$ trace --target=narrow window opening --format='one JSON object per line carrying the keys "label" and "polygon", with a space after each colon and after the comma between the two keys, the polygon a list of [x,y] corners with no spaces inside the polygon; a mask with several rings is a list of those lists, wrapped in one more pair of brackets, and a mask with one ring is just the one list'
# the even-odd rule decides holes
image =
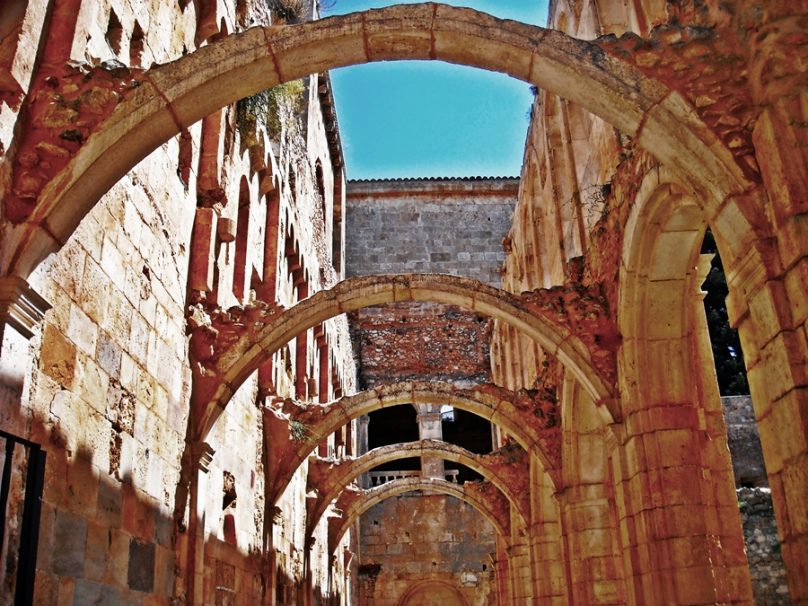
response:
{"label": "narrow window opening", "polygon": [[700,253],[714,255],[710,269],[703,284],[705,313],[725,423],[748,560],[756,563],[750,567],[756,603],[767,603],[766,587],[786,584],[784,567],[780,551],[780,545],[769,485],[752,401],[748,384],[743,352],[737,331],[730,326],[725,301],[728,289],[720,256],[713,234],[707,229]]}
{"label": "narrow window opening", "polygon": [[130,58],[129,65],[133,67],[142,67],[145,45],[145,35],[139,23],[135,21],[132,35],[130,39]]}
{"label": "narrow window opening", "polygon": [[120,57],[123,34],[123,28],[119,19],[114,10],[110,8],[109,18],[105,38],[110,48],[116,57]]}

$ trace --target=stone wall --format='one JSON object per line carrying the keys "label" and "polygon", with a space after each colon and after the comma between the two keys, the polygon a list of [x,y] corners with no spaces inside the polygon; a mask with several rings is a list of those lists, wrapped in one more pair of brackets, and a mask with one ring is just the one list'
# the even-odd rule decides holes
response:
{"label": "stone wall", "polygon": [[[388,273],[445,273],[473,278],[495,286],[500,284],[500,269],[505,256],[501,243],[509,227],[518,189],[518,178],[460,178],[363,181],[349,182],[347,194],[346,230],[357,235],[346,242],[346,272],[348,276]],[[419,377],[437,380],[488,381],[490,372],[489,353],[490,324],[486,319],[456,307],[421,303],[389,305],[381,308],[369,308],[351,315],[352,333],[360,361],[360,383],[368,388],[380,381],[404,380]]]}
{"label": "stone wall", "polygon": [[760,606],[790,605],[791,601],[788,594],[788,590],[772,503],[770,490],[763,488],[739,488],[737,492],[743,525],[748,559],[752,578],[755,603]]}
{"label": "stone wall", "polygon": [[481,606],[497,603],[491,556],[496,552],[494,532],[490,525],[470,506],[452,497],[414,493],[388,499],[376,505],[365,513],[360,519],[360,539],[362,547],[362,569],[365,578],[360,580],[360,589],[364,603],[376,606],[393,606],[401,603],[401,599],[420,584],[430,581],[441,581],[462,595],[470,606]]}
{"label": "stone wall", "polygon": [[727,396],[722,398],[724,416],[736,485],[741,486],[764,486],[768,485],[758,431],[751,396]]}
{"label": "stone wall", "polygon": [[727,396],[721,398],[737,490],[737,496],[742,518],[746,549],[756,603],[760,606],[790,604],[777,526],[760,443],[758,429],[750,396]]}
{"label": "stone wall", "polygon": [[500,243],[510,227],[519,181],[514,178],[485,178],[451,179],[447,178],[365,181],[350,181],[347,192],[347,232],[357,235],[346,243],[346,269],[349,276],[388,273],[444,273],[475,278],[495,286],[500,285],[500,268],[506,256]]}
{"label": "stone wall", "polygon": [[[310,293],[331,285],[342,276],[331,265],[333,231],[343,196],[341,160],[333,158],[324,124],[322,76],[314,76],[301,86],[300,107],[278,133],[242,123],[234,105],[223,108],[158,147],[115,184],[82,220],[74,234],[27,279],[51,306],[29,341],[6,326],[0,351],[0,429],[42,445],[47,454],[34,604],[213,604],[257,603],[272,591],[268,562],[277,563],[277,575],[301,583],[305,512],[305,465],[291,483],[274,524],[265,496],[263,406],[255,376],[240,388],[199,445],[190,420],[193,363],[188,341],[190,306],[229,308],[259,298],[291,307],[299,297],[302,277]],[[113,60],[104,70],[147,67],[175,59],[247,24],[269,24],[265,2],[209,2],[201,10],[197,3],[77,0],[59,4],[64,12],[47,21],[36,3],[13,2],[20,10],[20,37],[1,41],[15,63],[25,66],[19,100],[43,78],[56,87],[67,62],[83,62],[82,70]],[[310,330],[295,364],[304,365],[303,384],[315,383],[325,368],[330,392],[354,389],[354,372],[346,318],[324,321],[318,341]],[[342,562],[332,567],[322,527],[310,558],[313,584],[328,594],[330,573],[344,574]],[[25,112],[0,102],[0,154],[11,147],[11,132],[25,141]],[[266,370],[273,396],[297,397],[286,363],[278,354]],[[58,119],[82,121],[84,97],[71,103]],[[209,455],[204,465],[192,463],[191,445]],[[16,566],[13,552],[0,554],[3,571]],[[16,481],[9,511],[20,507],[21,495]],[[0,76],[9,55],[0,52]],[[9,588],[9,576],[0,575],[0,587]],[[38,54],[48,58],[41,65],[33,59]]]}

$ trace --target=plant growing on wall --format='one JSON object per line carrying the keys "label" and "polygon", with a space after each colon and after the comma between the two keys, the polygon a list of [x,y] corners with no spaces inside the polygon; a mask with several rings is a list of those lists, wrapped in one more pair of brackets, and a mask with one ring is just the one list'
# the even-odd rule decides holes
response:
{"label": "plant growing on wall", "polygon": [[267,0],[268,6],[274,15],[280,19],[288,23],[294,23],[299,22],[306,12],[310,0]]}
{"label": "plant growing on wall", "polygon": [[303,94],[305,89],[303,80],[293,80],[242,99],[237,102],[237,122],[243,136],[250,137],[260,128],[265,129],[268,135],[273,138],[280,136],[282,127],[288,125],[288,121],[299,113],[303,105]]}
{"label": "plant growing on wall", "polygon": [[289,424],[291,437],[293,441],[300,442],[305,441],[309,435],[309,431],[305,424],[299,421],[293,420]]}

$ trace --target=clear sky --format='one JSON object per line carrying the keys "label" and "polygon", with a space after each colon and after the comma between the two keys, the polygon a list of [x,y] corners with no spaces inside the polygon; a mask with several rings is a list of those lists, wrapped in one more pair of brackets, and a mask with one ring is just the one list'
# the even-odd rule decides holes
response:
{"label": "clear sky", "polygon": [[[347,169],[348,179],[451,176],[519,176],[530,108],[533,97],[527,84],[501,74],[438,62],[407,61],[378,63],[330,70]],[[500,17],[541,25],[546,24],[546,0],[443,0],[448,4],[471,7]],[[321,10],[322,17],[414,1],[374,0],[337,0],[333,8]]]}

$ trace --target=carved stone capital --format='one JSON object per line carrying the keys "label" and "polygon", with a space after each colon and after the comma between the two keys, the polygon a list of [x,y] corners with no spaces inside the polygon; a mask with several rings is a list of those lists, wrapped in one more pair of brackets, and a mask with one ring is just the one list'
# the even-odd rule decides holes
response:
{"label": "carved stone capital", "polygon": [[0,322],[10,325],[28,340],[32,337],[34,327],[43,320],[44,315],[52,306],[32,288],[28,284],[25,280],[16,276],[0,277]]}
{"label": "carved stone capital", "polygon": [[205,473],[209,472],[209,467],[215,453],[215,450],[210,445],[205,442],[198,442],[192,446],[192,450],[194,461],[196,461],[200,470]]}

